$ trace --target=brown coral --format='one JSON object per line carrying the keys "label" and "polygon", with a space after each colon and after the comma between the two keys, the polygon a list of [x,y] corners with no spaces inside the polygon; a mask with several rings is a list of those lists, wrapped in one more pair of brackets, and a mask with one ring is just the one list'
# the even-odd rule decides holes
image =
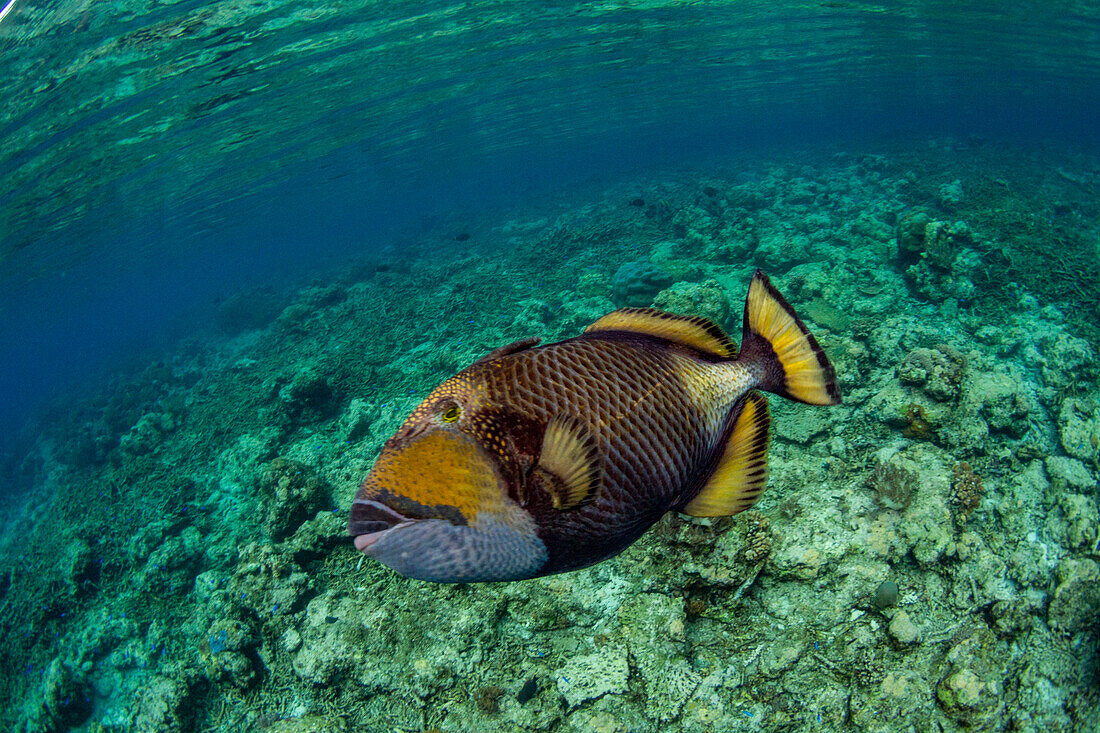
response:
{"label": "brown coral", "polygon": [[903,433],[906,437],[925,440],[932,438],[933,429],[923,406],[916,403],[908,403],[902,410],[902,415],[906,422],[906,426],[903,430]]}
{"label": "brown coral", "polygon": [[771,552],[772,546],[772,541],[769,529],[769,520],[758,512],[749,510],[745,515],[749,521],[745,531],[745,543],[741,554],[747,563],[754,564],[765,560]]}
{"label": "brown coral", "polygon": [[917,491],[919,480],[918,475],[907,466],[893,461],[883,461],[877,464],[867,480],[867,484],[874,490],[877,503],[889,509],[900,511],[906,510]]}
{"label": "brown coral", "polygon": [[952,503],[956,511],[956,517],[959,522],[965,522],[969,516],[980,504],[983,492],[983,488],[981,476],[975,473],[970,464],[964,461],[957,464],[954,468],[953,490]]}
{"label": "brown coral", "polygon": [[497,686],[490,685],[479,688],[475,696],[475,701],[478,708],[481,712],[491,715],[499,712],[499,700],[505,694],[505,690]]}

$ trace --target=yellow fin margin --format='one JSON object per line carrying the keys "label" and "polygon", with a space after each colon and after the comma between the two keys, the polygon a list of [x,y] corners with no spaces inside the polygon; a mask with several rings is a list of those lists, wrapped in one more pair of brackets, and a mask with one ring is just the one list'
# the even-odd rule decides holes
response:
{"label": "yellow fin margin", "polygon": [[650,308],[623,308],[612,312],[597,320],[585,329],[585,333],[608,331],[619,331],[643,334],[683,345],[698,351],[725,359],[732,358],[737,354],[736,346],[726,333],[716,324],[707,318],[678,315]]}
{"label": "yellow fin margin", "polygon": [[550,495],[554,509],[568,510],[594,498],[599,488],[601,477],[598,446],[588,430],[580,421],[569,417],[555,417],[548,425],[544,434],[540,456],[536,470],[543,486]]}
{"label": "yellow fin margin", "polygon": [[749,392],[727,440],[721,457],[711,477],[695,498],[682,509],[683,513],[698,517],[712,517],[733,515],[752,507],[761,495],[767,480],[767,454],[770,437],[770,414],[766,398],[760,392]]}
{"label": "yellow fin margin", "polygon": [[841,400],[834,370],[817,341],[764,274],[758,270],[751,281],[745,307],[743,350],[749,351],[748,343],[755,336],[761,338],[769,344],[783,370],[783,385],[765,385],[765,389],[802,402],[819,405],[837,405]]}

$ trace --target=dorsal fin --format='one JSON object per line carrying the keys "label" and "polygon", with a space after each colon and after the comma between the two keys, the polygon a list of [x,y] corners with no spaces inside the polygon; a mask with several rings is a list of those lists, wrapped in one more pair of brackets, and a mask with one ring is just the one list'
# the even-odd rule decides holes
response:
{"label": "dorsal fin", "polygon": [[601,484],[601,471],[598,446],[592,434],[580,420],[567,416],[555,416],[548,425],[543,438],[540,457],[534,470],[533,477],[549,495],[554,508],[562,511],[571,509],[595,498]]}
{"label": "dorsal fin", "polygon": [[708,517],[733,515],[749,508],[759,499],[767,480],[767,454],[769,439],[770,418],[767,401],[763,394],[754,391],[749,393],[728,437],[716,468],[701,491],[681,511],[691,516]]}
{"label": "dorsal fin", "polygon": [[540,343],[541,339],[537,337],[528,338],[520,340],[498,347],[476,361],[474,364],[481,363],[522,351],[533,347]]}
{"label": "dorsal fin", "polygon": [[642,334],[680,344],[700,352],[726,359],[737,356],[737,347],[725,332],[711,320],[697,316],[683,316],[649,308],[623,308],[607,314],[586,328],[585,333],[608,331],[618,331]]}

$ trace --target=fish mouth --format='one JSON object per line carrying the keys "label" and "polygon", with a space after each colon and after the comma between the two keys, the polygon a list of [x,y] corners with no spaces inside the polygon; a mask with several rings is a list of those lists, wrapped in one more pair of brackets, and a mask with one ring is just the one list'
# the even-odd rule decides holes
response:
{"label": "fish mouth", "polygon": [[380,502],[373,500],[356,499],[353,503],[349,523],[349,532],[354,538],[354,543],[358,551],[364,551],[390,531],[417,523],[417,519],[408,517]]}

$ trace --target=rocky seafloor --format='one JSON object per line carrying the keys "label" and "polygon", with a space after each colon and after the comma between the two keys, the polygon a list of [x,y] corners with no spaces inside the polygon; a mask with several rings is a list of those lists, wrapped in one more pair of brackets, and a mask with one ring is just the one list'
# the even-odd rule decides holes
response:
{"label": "rocky seafloor", "polygon": [[[939,140],[869,152],[787,153],[587,185],[514,209],[459,213],[294,292],[260,288],[226,300],[211,331],[185,340],[145,368],[115,375],[90,395],[62,400],[44,415],[26,452],[7,461],[0,561],[0,727],[21,731],[591,731],[601,733],[754,730],[1100,730],[1100,559],[1097,479],[1100,407],[1096,356],[1100,298],[1100,161],[1085,154]],[[742,297],[755,267],[764,269],[816,333],[840,375],[844,404],[820,409],[771,398],[774,419],[770,486],[754,510],[713,522],[670,515],[621,556],[582,571],[517,583],[442,585],[406,580],[356,552],[344,533],[348,505],[383,441],[435,384],[498,345],[529,336],[564,339],[616,306],[649,305],[713,318],[738,335]]]}

